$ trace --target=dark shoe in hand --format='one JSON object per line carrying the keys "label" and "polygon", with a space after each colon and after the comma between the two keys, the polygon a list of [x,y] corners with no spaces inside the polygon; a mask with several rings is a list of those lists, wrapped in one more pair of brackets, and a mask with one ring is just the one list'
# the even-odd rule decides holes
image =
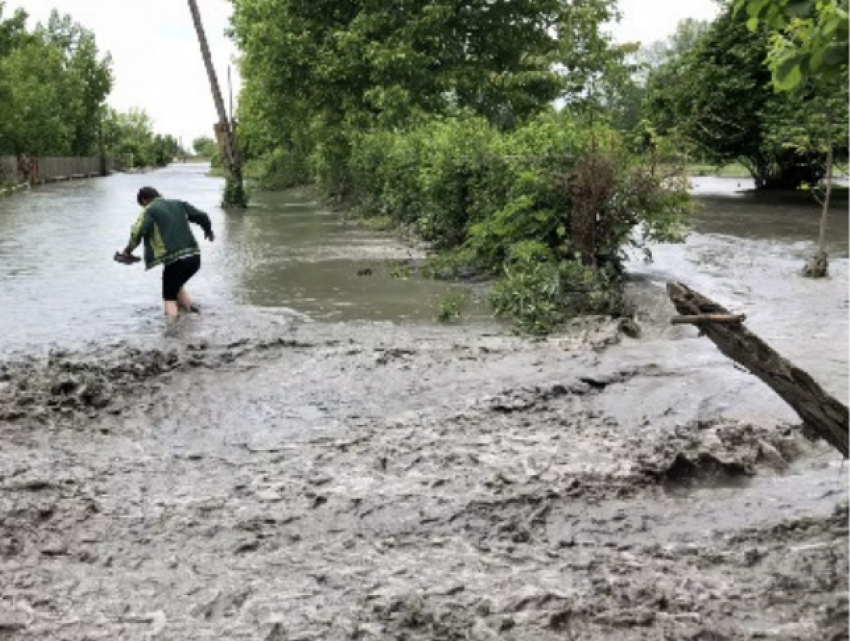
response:
{"label": "dark shoe in hand", "polygon": [[114,261],[124,264],[133,264],[140,261],[140,258],[131,254],[127,254],[123,252],[116,252],[114,256]]}

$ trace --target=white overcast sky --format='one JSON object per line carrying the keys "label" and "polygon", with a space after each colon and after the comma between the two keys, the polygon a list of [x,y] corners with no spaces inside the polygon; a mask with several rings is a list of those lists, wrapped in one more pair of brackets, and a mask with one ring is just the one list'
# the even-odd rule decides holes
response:
{"label": "white overcast sky", "polygon": [[[212,126],[217,119],[208,82],[187,3],[182,0],[7,0],[3,18],[8,18],[16,7],[24,8],[31,17],[30,27],[37,21],[45,21],[53,8],[93,31],[101,51],[112,54],[115,83],[108,103],[122,112],[134,107],[144,109],[153,119],[156,132],[181,138],[186,147],[198,136],[213,136]],[[712,20],[719,12],[717,0],[620,0],[619,7],[623,15],[621,23],[612,26],[611,31],[618,41],[638,41],[645,44],[666,38],[673,33],[678,22],[686,18]],[[228,100],[227,72],[230,65],[235,101],[240,83],[237,67],[234,63],[238,51],[224,34],[232,7],[227,0],[197,0],[226,104]]]}

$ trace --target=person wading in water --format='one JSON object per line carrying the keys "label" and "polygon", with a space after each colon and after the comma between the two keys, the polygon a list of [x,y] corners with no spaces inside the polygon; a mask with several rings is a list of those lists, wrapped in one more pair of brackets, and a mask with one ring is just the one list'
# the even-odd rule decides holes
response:
{"label": "person wading in water", "polygon": [[130,264],[140,260],[131,253],[144,241],[144,257],[146,270],[163,264],[162,289],[165,316],[170,320],[176,320],[180,309],[195,312],[199,311],[194,305],[184,285],[199,271],[201,262],[200,249],[188,223],[198,224],[203,229],[205,239],[213,243],[215,238],[209,216],[186,202],[174,199],[165,199],[153,187],[144,187],[138,191],[137,202],[144,208],[133,227],[127,246],[122,252],[116,252],[115,261]]}

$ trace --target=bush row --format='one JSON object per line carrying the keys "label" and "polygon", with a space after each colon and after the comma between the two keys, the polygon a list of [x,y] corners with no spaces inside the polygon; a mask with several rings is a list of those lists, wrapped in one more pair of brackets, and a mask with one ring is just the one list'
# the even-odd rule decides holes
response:
{"label": "bush row", "polygon": [[[631,246],[647,251],[647,242],[678,239],[689,204],[684,180],[654,174],[632,162],[613,131],[583,126],[565,113],[550,112],[540,116],[513,132],[500,132],[480,117],[468,116],[435,119],[408,131],[360,133],[349,142],[345,167],[348,190],[362,216],[380,216],[411,229],[438,250],[451,252],[469,267],[501,278],[493,290],[492,301],[496,312],[515,320],[524,331],[547,333],[575,313],[616,313],[620,299],[618,278],[623,253]],[[325,175],[339,181],[339,162],[327,162],[337,169]]]}

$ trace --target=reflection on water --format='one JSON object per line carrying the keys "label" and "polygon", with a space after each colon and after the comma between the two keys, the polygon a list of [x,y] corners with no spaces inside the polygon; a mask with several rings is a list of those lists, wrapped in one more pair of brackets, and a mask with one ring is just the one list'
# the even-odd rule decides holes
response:
{"label": "reflection on water", "polygon": [[411,262],[422,257],[420,253],[400,246],[393,238],[342,224],[339,215],[302,196],[291,193],[257,193],[248,212],[227,214],[225,225],[230,248],[223,260],[226,271],[238,275],[238,284],[230,294],[236,302],[264,307],[287,306],[320,320],[425,320],[433,318],[436,304],[454,285],[410,276]]}

